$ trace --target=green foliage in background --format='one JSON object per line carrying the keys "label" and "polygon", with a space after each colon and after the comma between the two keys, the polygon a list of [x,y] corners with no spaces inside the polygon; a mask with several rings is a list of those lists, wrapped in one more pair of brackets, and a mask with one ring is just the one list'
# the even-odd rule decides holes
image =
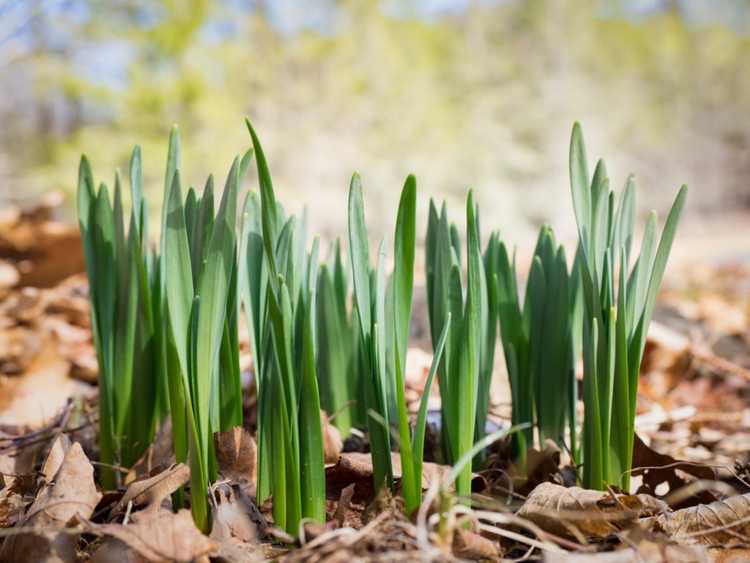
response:
{"label": "green foliage in background", "polygon": [[[245,140],[236,126],[236,116],[248,114],[268,133],[263,144],[275,163],[274,176],[290,202],[297,198],[309,201],[311,225],[320,224],[323,236],[344,232],[346,218],[329,214],[349,170],[366,170],[370,182],[395,196],[406,173],[416,169],[433,196],[459,203],[466,177],[482,189],[486,227],[524,226],[513,242],[527,239],[543,223],[570,219],[565,194],[548,189],[567,180],[558,156],[574,118],[587,122],[603,152],[613,152],[615,168],[636,171],[644,187],[689,178],[703,187],[691,197],[714,207],[733,193],[741,196],[748,173],[748,137],[742,116],[750,114],[750,73],[740,71],[750,57],[747,32],[750,10],[734,0],[717,0],[704,10],[715,20],[734,22],[737,28],[692,21],[687,1],[662,3],[649,13],[625,18],[626,7],[639,4],[628,0],[547,0],[469,3],[468,9],[428,18],[419,16],[415,2],[313,0],[296,5],[289,17],[335,10],[328,23],[288,34],[272,24],[273,2],[255,2],[255,10],[239,10],[236,3],[128,0],[112,5],[90,0],[74,0],[75,9],[39,10],[27,30],[27,42],[19,45],[10,16],[0,23],[0,37],[12,37],[0,45],[0,82],[6,95],[0,100],[0,180],[12,195],[70,187],[65,179],[84,150],[100,167],[126,169],[133,141],[141,142],[145,154],[165,155],[162,141],[171,123],[179,122],[191,156],[180,170],[183,180],[201,181],[204,167],[217,171]],[[370,229],[382,235],[391,216],[381,204],[368,201]],[[143,185],[157,204],[163,170],[146,162]],[[649,190],[647,203],[665,208],[670,202],[656,190]]]}

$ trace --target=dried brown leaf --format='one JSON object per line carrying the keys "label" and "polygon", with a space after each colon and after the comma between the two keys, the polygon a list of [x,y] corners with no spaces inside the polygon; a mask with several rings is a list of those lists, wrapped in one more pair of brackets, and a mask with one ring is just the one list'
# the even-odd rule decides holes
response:
{"label": "dried brown leaf", "polygon": [[250,515],[254,511],[258,512],[256,507],[246,505],[247,497],[235,494],[232,486],[220,485],[215,488],[212,496],[214,500],[213,515],[213,524],[210,537],[220,543],[230,538],[234,538],[246,542],[254,542],[257,538],[257,527]]}
{"label": "dried brown leaf", "polygon": [[43,478],[46,482],[50,482],[58,472],[64,460],[67,453],[70,449],[72,445],[68,436],[60,432],[53,442],[46,459],[42,466],[40,473]]}
{"label": "dried brown leaf", "polygon": [[583,489],[578,487],[564,487],[550,483],[542,483],[534,489],[518,512],[518,516],[533,522],[543,529],[554,534],[567,537],[575,537],[574,529],[587,537],[602,538],[625,527],[641,516],[652,515],[668,508],[664,503],[648,495],[629,495]]}
{"label": "dried brown leaf", "polygon": [[659,515],[649,521],[655,530],[663,532],[676,541],[686,544],[717,545],[724,545],[741,543],[750,544],[750,494],[732,496],[725,500],[713,502],[709,504],[695,506]]}
{"label": "dried brown leaf", "polygon": [[93,387],[69,377],[69,362],[62,357],[54,344],[48,339],[43,349],[20,377],[0,379],[0,424],[29,430],[42,428],[60,412],[64,409],[71,397],[83,397],[91,395],[96,391]]}
{"label": "dried brown leaf", "polygon": [[146,505],[146,510],[155,511],[159,509],[163,500],[189,481],[190,477],[190,468],[186,464],[180,463],[153,477],[131,483],[118,504],[118,509],[122,509],[131,502],[136,506]]}
{"label": "dried brown leaf", "polygon": [[80,445],[76,443],[69,448],[52,482],[43,486],[20,525],[35,530],[31,532],[8,537],[0,552],[0,561],[27,562],[65,562],[74,560],[77,539],[75,535],[63,531],[65,527],[81,519],[89,518],[102,496],[96,489],[93,477],[94,470]]}
{"label": "dried brown leaf", "polygon": [[321,422],[323,430],[324,460],[325,464],[333,464],[337,463],[343,447],[343,442],[339,430],[334,426],[329,423],[329,419],[326,413],[321,409]]}
{"label": "dried brown leaf", "polygon": [[[196,528],[189,510],[183,509],[176,513],[165,511],[154,512],[150,511],[143,511],[133,514],[132,523],[127,525],[117,524],[96,525],[89,522],[86,527],[93,533],[110,537],[125,545],[131,551],[142,559],[135,558],[131,553],[129,561],[146,561],[150,563],[208,561],[208,555],[215,551],[217,545]],[[113,550],[117,549],[107,540],[99,550],[107,550],[100,556],[98,551],[94,557],[94,561],[109,561]]]}
{"label": "dried brown leaf", "polygon": [[28,503],[14,482],[13,486],[7,486],[0,491],[0,529],[12,527],[21,521],[26,507]]}
{"label": "dried brown leaf", "polygon": [[452,549],[455,556],[463,559],[480,560],[496,560],[500,555],[500,550],[498,544],[472,531],[458,528],[454,531]]}
{"label": "dried brown leaf", "polygon": [[243,427],[235,427],[225,432],[218,432],[214,434],[214,443],[220,472],[223,477],[239,484],[251,491],[255,489],[257,465],[257,446],[252,436]]}

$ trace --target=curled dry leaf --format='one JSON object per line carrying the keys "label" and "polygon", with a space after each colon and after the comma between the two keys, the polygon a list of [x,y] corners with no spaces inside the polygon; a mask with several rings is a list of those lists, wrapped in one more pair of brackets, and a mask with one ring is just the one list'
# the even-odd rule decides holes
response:
{"label": "curled dry leaf", "polygon": [[65,458],[65,456],[70,449],[72,444],[66,434],[60,433],[53,442],[49,452],[40,472],[42,477],[46,482],[50,482],[58,472]]}
{"label": "curled dry leaf", "polygon": [[257,526],[249,516],[252,511],[257,511],[256,507],[247,505],[248,498],[243,495],[236,495],[232,487],[228,485],[217,485],[212,492],[212,497],[214,501],[213,512],[213,524],[210,537],[220,543],[229,538],[234,538],[246,542],[254,542],[257,538]]}
{"label": "curled dry leaf", "polygon": [[216,552],[211,559],[230,562],[250,562],[266,560],[262,554],[260,545],[256,541],[259,528],[264,529],[267,524],[251,499],[241,491],[240,487],[224,484],[215,486],[212,492],[213,506],[213,524],[210,536],[216,544]]}
{"label": "curled dry leaf", "polygon": [[[373,469],[371,456],[367,453],[355,452],[345,452],[340,455],[338,462],[334,466],[327,468],[327,477],[332,479],[342,484],[341,488],[352,483],[371,478]],[[430,462],[424,462],[422,473],[422,483],[423,489],[427,489],[437,480],[445,478],[452,469],[448,466],[442,465]],[[394,479],[401,479],[401,465],[400,454],[391,452]]]}
{"label": "curled dry leaf", "polygon": [[214,442],[219,471],[223,477],[236,483],[250,491],[254,491],[256,481],[257,461],[257,446],[252,436],[243,427],[235,427],[225,432],[218,432],[214,434]]}
{"label": "curled dry leaf", "polygon": [[[339,527],[353,527],[350,515],[352,513],[351,506],[352,499],[354,495],[355,484],[351,484],[342,490],[334,513],[333,518],[337,523]],[[358,513],[356,519],[361,525],[361,518]]]}
{"label": "curled dry leaf", "polygon": [[74,561],[77,536],[62,530],[69,524],[80,519],[89,518],[101,498],[101,494],[97,491],[93,476],[93,468],[80,445],[76,443],[69,448],[52,482],[44,485],[19,526],[34,528],[31,532],[8,537],[0,550],[0,561],[47,563]]}
{"label": "curled dry leaf", "polygon": [[[92,558],[92,562],[122,561],[158,563],[165,562],[208,562],[208,555],[216,550],[216,544],[196,528],[189,510],[183,509],[176,513],[165,511],[154,512],[143,511],[133,514],[132,523],[127,525],[117,524],[108,524],[98,525],[88,522],[86,527],[91,533],[107,536],[112,539],[104,542]],[[127,559],[113,559],[117,555],[126,555]]]}
{"label": "curled dry leaf", "polygon": [[336,464],[343,448],[343,442],[339,430],[334,426],[329,423],[329,419],[325,411],[321,410],[321,422],[323,430],[324,460],[325,464]]}
{"label": "curled dry leaf", "polygon": [[655,530],[663,532],[676,541],[686,544],[719,545],[738,544],[750,544],[750,494],[733,496],[721,501],[716,501],[706,505],[699,505],[659,515],[649,521]]}
{"label": "curled dry leaf", "polygon": [[452,548],[453,554],[457,557],[462,559],[479,560],[495,560],[500,556],[500,552],[498,544],[472,531],[458,528],[454,531]]}
{"label": "curled dry leaf", "polygon": [[591,538],[602,538],[626,527],[639,517],[653,515],[669,509],[662,501],[648,495],[629,495],[583,489],[578,487],[564,487],[550,483],[543,483],[536,487],[519,510],[518,516],[533,522],[543,529],[554,534],[567,537],[576,537],[576,532]]}
{"label": "curled dry leaf", "polygon": [[131,483],[118,504],[118,509],[123,509],[131,502],[136,506],[146,505],[146,510],[155,511],[159,509],[163,500],[189,481],[190,477],[190,468],[186,464],[180,463],[153,477]]}

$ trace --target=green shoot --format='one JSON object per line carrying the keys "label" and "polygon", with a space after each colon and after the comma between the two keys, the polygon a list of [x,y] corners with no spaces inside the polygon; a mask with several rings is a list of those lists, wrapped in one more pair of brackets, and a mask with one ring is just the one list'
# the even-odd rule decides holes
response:
{"label": "green shoot", "polygon": [[511,387],[513,409],[512,418],[514,424],[529,423],[526,431],[516,435],[517,454],[522,464],[525,448],[533,444],[533,426],[538,429],[540,444],[549,438],[563,445],[567,420],[575,429],[575,401],[560,401],[575,392],[575,361],[573,341],[572,310],[575,303],[575,286],[568,272],[564,249],[556,244],[552,230],[545,226],[540,230],[527,282],[523,304],[518,294],[515,261],[510,261],[505,243],[500,243],[496,258],[498,308],[503,348]]}
{"label": "green shoot", "polygon": [[647,222],[640,253],[636,256],[631,269],[631,248],[635,226],[635,185],[631,177],[618,199],[610,189],[605,166],[601,159],[597,164],[593,177],[589,177],[585,148],[580,125],[574,124],[570,149],[570,171],[571,189],[578,228],[581,254],[580,269],[583,293],[584,420],[583,433],[584,487],[600,489],[612,484],[628,490],[633,447],[638,378],[649,325],[687,191],[685,185],[680,189],[668,216],[659,243],[656,248],[656,214],[652,213]]}
{"label": "green shoot", "polygon": [[[386,285],[384,271],[385,250],[381,242],[376,272],[370,270],[369,251],[360,178],[356,173],[351,180],[349,195],[349,248],[352,266],[354,291],[354,307],[358,324],[357,331],[359,335],[360,361],[363,368],[361,387],[363,391],[364,405],[368,412],[367,421],[372,454],[374,487],[377,492],[385,485],[393,489],[393,475],[390,452],[390,434],[387,391],[387,367],[386,363],[387,325],[385,306]],[[371,415],[371,410],[378,418]]]}
{"label": "green shoot", "polygon": [[[132,209],[126,235],[119,175],[115,179],[114,204],[110,203],[106,185],[95,194],[89,165],[84,156],[79,175],[78,208],[91,290],[93,329],[101,375],[101,423],[100,441],[101,457],[105,464],[131,466],[150,443],[158,420],[168,406],[171,413],[176,461],[191,461],[191,507],[196,524],[203,530],[208,530],[207,489],[216,472],[212,433],[242,424],[242,400],[239,373],[237,316],[236,200],[240,177],[240,162],[237,158],[229,174],[218,212],[214,214],[212,179],[208,183],[201,199],[191,188],[183,201],[179,171],[180,141],[175,128],[170,135],[162,213],[160,252],[148,251],[148,212],[143,192],[140,150],[136,147],[131,158],[130,173]],[[105,469],[101,478],[106,487],[116,486],[115,474]],[[181,505],[181,493],[174,498]]]}
{"label": "green shoot", "polygon": [[[490,346],[487,323],[496,320],[495,313],[489,314],[484,264],[480,249],[477,215],[471,191],[467,199],[467,246],[468,276],[465,298],[461,277],[460,247],[456,228],[449,226],[445,204],[439,217],[434,204],[430,206],[426,246],[428,308],[433,344],[437,350],[441,331],[450,315],[451,328],[438,372],[442,405],[443,446],[448,459],[454,463],[474,445],[476,426],[485,424],[485,419],[476,420],[478,411],[486,418],[487,406],[478,407],[479,402],[485,403],[489,398],[483,389],[488,388],[491,371],[482,373],[490,362],[481,359],[492,347],[494,355],[494,337]],[[471,482],[471,466],[467,466],[457,479],[457,489],[460,495],[469,495]],[[481,373],[483,378],[481,393],[479,389]]]}
{"label": "green shoot", "polygon": [[317,371],[318,361],[316,328],[318,263],[318,241],[314,241],[310,253],[306,252],[304,224],[299,228],[295,217],[284,220],[282,211],[276,200],[269,170],[259,139],[248,120],[247,124],[255,151],[260,190],[260,205],[255,194],[249,194],[244,206],[241,248],[242,271],[240,286],[250,333],[259,395],[258,430],[259,451],[258,496],[259,503],[272,495],[275,524],[295,535],[303,518],[321,522],[325,521],[325,483],[322,433]]}
{"label": "green shoot", "polygon": [[119,173],[114,179],[114,201],[110,200],[108,188],[103,183],[96,191],[90,165],[85,156],[81,159],[78,184],[78,213],[90,290],[92,331],[99,367],[100,402],[99,433],[100,458],[104,464],[101,474],[102,485],[109,490],[118,486],[118,475],[112,467],[132,465],[151,443],[159,417],[159,407],[164,398],[163,367],[158,347],[154,345],[159,329],[158,307],[153,307],[158,289],[155,284],[154,259],[148,251],[148,213],[143,194],[140,148],[136,147],[133,152],[130,167],[130,184],[133,206],[126,231]]}
{"label": "green shoot", "polygon": [[336,241],[328,264],[322,264],[319,270],[317,286],[318,296],[318,374],[320,385],[322,408],[335,416],[332,422],[344,436],[348,436],[353,425],[364,425],[365,419],[358,402],[359,388],[359,371],[356,363],[358,356],[357,336],[354,329],[357,321],[346,312],[349,295],[347,273],[343,266],[340,242]]}

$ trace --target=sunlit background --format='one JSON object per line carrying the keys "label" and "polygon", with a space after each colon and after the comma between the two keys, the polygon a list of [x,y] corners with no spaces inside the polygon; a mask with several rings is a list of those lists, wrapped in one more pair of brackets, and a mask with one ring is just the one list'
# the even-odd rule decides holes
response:
{"label": "sunlit background", "polygon": [[[631,171],[639,182],[640,205],[665,210],[682,182],[691,185],[689,215],[704,218],[750,208],[750,2],[746,0],[416,0],[194,1],[0,0],[0,198],[31,200],[52,189],[66,192],[70,219],[79,154],[90,156],[98,179],[111,183],[115,167],[126,170],[131,147],[141,144],[154,212],[161,196],[167,135],[174,122],[182,132],[184,176],[199,188],[210,171],[222,182],[233,157],[250,146],[242,118],[249,116],[262,138],[280,198],[294,211],[307,204],[312,228],[328,237],[346,233],[346,193],[351,172],[360,171],[365,186],[368,221],[377,234],[392,229],[398,192],[408,172],[417,174],[423,225],[428,197],[448,198],[459,222],[467,187],[476,188],[484,230],[499,228],[512,243],[532,240],[539,224],[550,222],[564,235],[573,231],[567,176],[567,146],[572,122],[581,121],[591,157],[605,156],[612,180],[620,186]],[[245,184],[255,185],[254,172]]]}

